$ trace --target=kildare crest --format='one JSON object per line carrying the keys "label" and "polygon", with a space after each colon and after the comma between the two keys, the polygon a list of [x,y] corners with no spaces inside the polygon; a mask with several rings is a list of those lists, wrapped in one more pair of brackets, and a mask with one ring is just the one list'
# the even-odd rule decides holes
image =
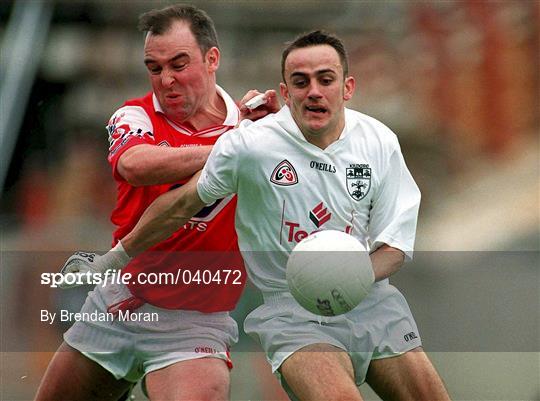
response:
{"label": "kildare crest", "polygon": [[346,175],[347,189],[349,194],[354,200],[359,201],[365,197],[368,193],[370,189],[371,185],[371,169],[368,164],[351,164],[349,168],[346,168]]}

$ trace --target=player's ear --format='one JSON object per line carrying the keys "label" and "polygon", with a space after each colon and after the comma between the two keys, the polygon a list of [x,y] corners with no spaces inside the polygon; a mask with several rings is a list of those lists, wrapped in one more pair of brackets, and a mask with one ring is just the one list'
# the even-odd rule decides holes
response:
{"label": "player's ear", "polygon": [[353,96],[355,89],[356,84],[355,81],[354,77],[350,76],[349,76],[345,78],[344,87],[344,92],[343,99],[346,101],[350,100]]}
{"label": "player's ear", "polygon": [[280,82],[280,93],[284,101],[287,106],[290,106],[289,92],[286,84],[282,82],[281,84]]}
{"label": "player's ear", "polygon": [[220,52],[218,48],[216,47],[211,47],[207,52],[205,56],[205,60],[208,66],[209,73],[210,72],[216,72],[219,66],[220,56]]}

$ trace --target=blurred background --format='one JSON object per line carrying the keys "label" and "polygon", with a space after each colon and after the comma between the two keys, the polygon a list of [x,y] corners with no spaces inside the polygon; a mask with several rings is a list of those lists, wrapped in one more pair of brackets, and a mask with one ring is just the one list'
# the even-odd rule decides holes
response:
{"label": "blurred background", "polygon": [[[381,120],[398,134],[405,158],[423,193],[415,261],[396,276],[394,283],[405,292],[418,321],[425,345],[455,400],[540,400],[539,184],[540,70],[540,2],[532,0],[480,1],[191,1],[208,12],[215,21],[223,55],[217,81],[237,100],[249,89],[279,89],[281,52],[285,43],[304,31],[323,28],[342,36],[349,51],[351,74],[357,78],[357,91],[349,106]],[[144,95],[149,88],[142,58],[143,36],[135,29],[139,13],[173,3],[162,1],[92,0],[60,1],[1,1],[0,5],[0,209],[0,363],[0,400],[32,400],[40,379],[66,327],[39,322],[39,309],[80,308],[86,289],[62,293],[38,284],[41,271],[54,271],[74,249],[108,251],[113,227],[108,219],[115,200],[115,188],[106,159],[108,145],[105,125],[113,112],[127,99]],[[243,336],[235,352],[236,367],[233,371],[233,400],[285,400],[260,351]],[[240,321],[260,300],[249,285],[235,315]],[[365,385],[361,388],[367,399],[378,399]]]}

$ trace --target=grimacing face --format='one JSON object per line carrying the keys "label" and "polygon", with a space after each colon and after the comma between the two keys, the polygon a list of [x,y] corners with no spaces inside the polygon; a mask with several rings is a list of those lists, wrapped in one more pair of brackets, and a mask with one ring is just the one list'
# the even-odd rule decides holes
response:
{"label": "grimacing face", "polygon": [[144,60],[153,90],[166,116],[175,123],[184,123],[202,110],[209,102],[209,95],[215,87],[215,73],[219,65],[219,50],[214,47],[203,55],[188,24],[182,21],[175,21],[164,34],[160,35],[149,33],[146,38],[144,49]]}
{"label": "grimacing face", "polygon": [[344,77],[342,67],[339,56],[335,49],[329,45],[316,45],[292,50],[286,58],[284,71],[285,83],[280,83],[280,90],[286,104],[290,109],[294,120],[308,141],[324,148],[339,137],[345,125],[344,110],[344,102],[352,98],[354,92],[355,82],[353,77]]}

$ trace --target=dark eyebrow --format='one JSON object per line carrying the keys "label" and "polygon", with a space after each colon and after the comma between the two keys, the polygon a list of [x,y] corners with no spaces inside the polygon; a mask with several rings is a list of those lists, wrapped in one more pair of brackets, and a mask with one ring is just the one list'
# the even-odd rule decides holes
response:
{"label": "dark eyebrow", "polygon": [[290,76],[290,78],[297,77],[297,76],[300,77],[304,77],[308,75],[306,73],[298,72],[293,72]]}
{"label": "dark eyebrow", "polygon": [[[329,69],[324,69],[316,71],[315,74],[317,75],[321,75],[329,73],[335,74],[337,75],[338,74],[335,70],[328,68]],[[297,77],[305,77],[309,74],[301,72],[296,71],[298,72],[293,72],[290,76],[290,78]]]}
{"label": "dark eyebrow", "polygon": [[[169,62],[173,62],[181,58],[190,56],[185,52],[181,52],[179,53],[167,61]],[[147,65],[156,61],[150,58],[145,58],[144,60],[144,64]]]}
{"label": "dark eyebrow", "polygon": [[322,69],[324,70],[320,70],[316,72],[317,75],[321,75],[323,74],[330,73],[337,74],[337,72],[335,70],[331,69]]}

